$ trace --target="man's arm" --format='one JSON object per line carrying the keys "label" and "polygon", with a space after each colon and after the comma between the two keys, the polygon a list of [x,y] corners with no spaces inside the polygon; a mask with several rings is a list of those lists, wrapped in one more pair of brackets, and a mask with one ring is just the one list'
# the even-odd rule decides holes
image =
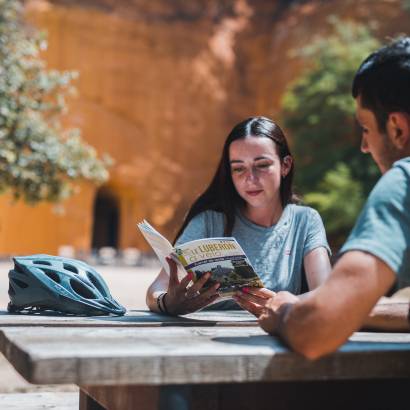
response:
{"label": "man's arm", "polygon": [[306,297],[300,300],[286,292],[279,292],[268,304],[266,313],[262,314],[259,319],[261,326],[270,333],[278,334],[291,348],[309,358],[313,359],[336,350],[352,333],[360,328],[376,303],[390,288],[395,280],[395,273],[382,261],[373,255],[358,251],[351,251],[343,255],[339,260],[327,281],[321,286],[313,291]]}

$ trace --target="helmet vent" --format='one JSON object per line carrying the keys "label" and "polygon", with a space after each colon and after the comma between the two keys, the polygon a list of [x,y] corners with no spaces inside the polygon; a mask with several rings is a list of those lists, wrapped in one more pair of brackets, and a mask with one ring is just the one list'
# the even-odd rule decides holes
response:
{"label": "helmet vent", "polygon": [[78,270],[75,266],[65,263],[63,265],[64,269],[65,269],[72,272],[76,274],[78,274]]}
{"label": "helmet vent", "polygon": [[86,274],[89,279],[93,284],[100,292],[104,297],[107,297],[108,295],[106,289],[105,290],[101,283],[96,276],[92,273],[87,271]]}
{"label": "helmet vent", "polygon": [[113,306],[113,304],[108,301],[104,300],[100,300],[102,301],[99,301],[99,303],[107,307],[112,308]]}
{"label": "helmet vent", "polygon": [[51,270],[46,269],[42,269],[43,272],[52,280],[57,283],[60,283],[61,281],[59,275],[55,272]]}
{"label": "helmet vent", "polygon": [[18,279],[14,278],[12,279],[15,284],[19,287],[23,289],[27,288],[28,286],[29,285],[24,282]]}
{"label": "helmet vent", "polygon": [[32,262],[33,264],[44,265],[51,266],[51,263],[47,261],[41,260],[35,260]]}
{"label": "helmet vent", "polygon": [[91,290],[87,288],[87,287],[77,280],[73,279],[70,279],[70,284],[74,292],[83,297],[87,299],[95,299],[95,296]]}
{"label": "helmet vent", "polygon": [[15,263],[14,270],[15,271],[21,274],[25,275],[26,273],[21,266],[17,263]]}

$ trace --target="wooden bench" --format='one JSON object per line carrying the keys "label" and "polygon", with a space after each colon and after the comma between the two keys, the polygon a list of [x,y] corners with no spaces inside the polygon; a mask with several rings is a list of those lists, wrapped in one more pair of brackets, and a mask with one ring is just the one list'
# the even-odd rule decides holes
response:
{"label": "wooden bench", "polygon": [[[397,408],[406,400],[410,374],[410,334],[382,333],[357,333],[335,353],[312,362],[288,350],[278,339],[265,334],[256,324],[253,318],[244,312],[202,312],[183,318],[169,318],[147,312],[136,311],[123,318],[56,318],[0,315],[0,349],[21,375],[31,383],[40,384],[74,383],[80,386],[80,409],[133,409],[144,410],[173,408],[226,410],[265,409],[335,409],[358,408],[364,409]],[[171,407],[173,399],[180,400],[180,407]]]}
{"label": "wooden bench", "polygon": [[53,409],[58,410],[74,410],[79,408],[79,399],[78,394],[71,392],[39,392],[35,393],[16,393],[0,394],[0,410],[42,410],[46,409],[51,410]]}

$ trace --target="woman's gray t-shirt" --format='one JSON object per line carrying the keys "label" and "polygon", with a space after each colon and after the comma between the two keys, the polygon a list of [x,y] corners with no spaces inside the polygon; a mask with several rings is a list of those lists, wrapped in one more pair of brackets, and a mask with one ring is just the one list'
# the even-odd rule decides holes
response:
{"label": "woman's gray t-shirt", "polygon": [[[255,224],[248,220],[238,211],[232,234],[243,248],[251,263],[263,282],[266,288],[275,291],[287,290],[295,294],[300,294],[302,285],[303,257],[315,248],[324,247],[330,252],[323,223],[318,212],[309,207],[291,204],[286,206],[280,219],[275,226],[263,227]],[[181,244],[193,240],[211,237],[223,237],[224,225],[224,214],[209,210],[199,214],[191,220],[175,244]]]}

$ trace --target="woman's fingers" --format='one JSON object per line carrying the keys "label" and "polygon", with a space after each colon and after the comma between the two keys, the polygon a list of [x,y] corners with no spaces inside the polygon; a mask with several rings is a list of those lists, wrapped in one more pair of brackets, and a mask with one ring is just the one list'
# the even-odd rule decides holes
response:
{"label": "woman's fingers", "polygon": [[169,282],[169,286],[172,287],[178,286],[179,282],[177,271],[177,266],[175,262],[172,258],[168,257],[166,259],[170,268]]}
{"label": "woman's fingers", "polygon": [[237,295],[242,299],[240,300],[245,300],[252,303],[259,305],[263,307],[267,304],[266,303],[269,299],[250,294],[251,293],[246,294],[242,293],[237,293]]}
{"label": "woman's fingers", "polygon": [[194,294],[195,294],[201,290],[205,284],[210,278],[212,273],[208,272],[203,275],[191,286],[189,290]]}
{"label": "woman's fingers", "polygon": [[265,288],[256,288],[243,288],[235,294],[234,298],[241,307],[247,310],[251,313],[258,317],[264,312],[266,307],[269,302],[276,294],[276,293]]}
{"label": "woman's fingers", "polygon": [[181,288],[186,289],[188,285],[191,281],[193,277],[193,276],[192,272],[188,272],[186,276],[182,279],[181,280],[179,284]]}
{"label": "woman's fingers", "polygon": [[186,314],[194,312],[206,306],[215,301],[219,298],[219,294],[214,292],[213,294],[208,293],[204,293],[190,298],[186,298],[180,303],[177,314]]}
{"label": "woman's fingers", "polygon": [[243,288],[235,294],[242,299],[241,300],[247,301],[253,304],[258,306],[265,307],[266,303],[275,296],[276,293],[264,288]]}
{"label": "woman's fingers", "polygon": [[237,294],[234,296],[234,300],[244,309],[248,311],[257,317],[259,317],[263,312],[265,308],[265,307],[258,303],[255,303],[248,299],[244,297],[244,295]]}
{"label": "woman's fingers", "polygon": [[186,295],[186,299],[184,303],[186,313],[190,313],[202,308],[206,306],[214,301],[220,297],[217,291],[221,284],[217,283],[202,293],[197,293],[193,296]]}
{"label": "woman's fingers", "polygon": [[[205,274],[197,281],[191,287],[187,288],[193,276],[190,271],[179,283],[177,275],[177,266],[174,261],[167,258],[167,260],[170,266],[170,278],[166,301],[169,313],[174,314],[184,314],[191,313],[206,306],[216,300],[219,296],[217,290],[221,284],[216,283],[208,289],[205,290],[202,287],[212,274],[209,273]],[[198,290],[203,290],[202,293]]]}
{"label": "woman's fingers", "polygon": [[210,288],[200,293],[200,298],[205,300],[208,299],[216,294],[217,295],[219,296],[217,292],[220,286],[220,283],[215,283],[215,284],[210,287]]}
{"label": "woman's fingers", "polygon": [[240,290],[244,293],[254,295],[260,297],[260,298],[269,299],[275,296],[277,292],[274,292],[266,288],[246,287],[245,287]]}

